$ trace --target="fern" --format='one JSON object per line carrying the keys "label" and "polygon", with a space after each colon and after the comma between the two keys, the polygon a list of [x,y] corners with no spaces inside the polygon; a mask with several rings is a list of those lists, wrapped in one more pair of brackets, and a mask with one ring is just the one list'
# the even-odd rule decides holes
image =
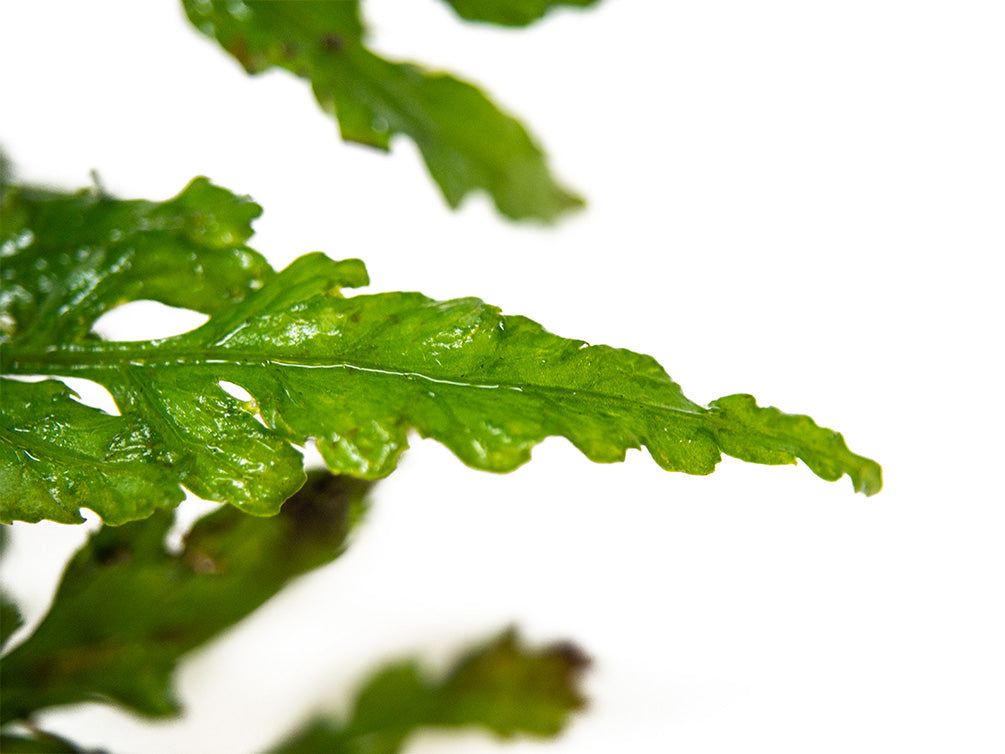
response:
{"label": "fern", "polygon": [[[7,259],[3,275],[18,282],[3,295],[6,342],[0,344],[0,363],[5,374],[91,378],[111,391],[122,416],[113,417],[81,404],[58,382],[5,383],[0,413],[1,519],[79,521],[78,509],[87,505],[112,524],[137,519],[180,501],[183,485],[205,499],[227,502],[256,515],[272,515],[305,481],[301,458],[294,446],[314,437],[331,471],[373,480],[390,474],[406,446],[409,427],[443,443],[469,466],[499,473],[529,461],[532,447],[549,435],[565,436],[592,461],[623,461],[627,449],[645,446],[661,468],[708,475],[724,453],[762,464],[789,464],[801,457],[816,474],[831,481],[848,473],[857,490],[873,495],[882,486],[878,465],[849,451],[842,437],[807,418],[757,406],[751,396],[729,395],[703,407],[691,401],[651,356],[557,337],[526,318],[506,315],[477,299],[435,301],[414,292],[345,296],[341,290],[369,282],[359,260],[334,261],[319,253],[305,255],[277,275],[246,245],[255,206],[200,178],[167,203],[122,202],[103,196],[41,197],[17,190],[7,191],[2,236]],[[185,304],[213,314],[208,323],[184,335],[148,342],[103,342],[88,331],[97,316],[119,304],[140,297]],[[254,399],[245,403],[224,390],[227,383],[243,387]],[[173,264],[175,242],[190,250]],[[200,207],[199,196],[211,198],[212,214]]]}

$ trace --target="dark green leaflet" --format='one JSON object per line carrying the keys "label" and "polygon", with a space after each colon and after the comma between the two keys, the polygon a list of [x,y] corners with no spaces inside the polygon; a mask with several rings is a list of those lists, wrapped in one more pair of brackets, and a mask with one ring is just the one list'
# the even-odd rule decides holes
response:
{"label": "dark green leaflet", "polygon": [[[481,189],[489,194],[500,212],[509,218],[550,221],[583,205],[582,199],[563,187],[551,175],[541,148],[518,121],[502,111],[476,87],[448,74],[430,71],[414,64],[388,61],[366,47],[366,35],[357,0],[334,2],[306,0],[290,3],[244,1],[238,13],[228,0],[182,0],[190,21],[206,35],[215,39],[252,74],[278,66],[309,80],[321,108],[336,115],[343,139],[387,150],[395,134],[407,135],[418,147],[429,171],[451,207],[457,207],[468,193]],[[462,15],[502,22],[507,16],[525,23],[544,12],[551,3],[525,2],[508,9],[497,3],[482,3],[475,0],[454,5]]]}

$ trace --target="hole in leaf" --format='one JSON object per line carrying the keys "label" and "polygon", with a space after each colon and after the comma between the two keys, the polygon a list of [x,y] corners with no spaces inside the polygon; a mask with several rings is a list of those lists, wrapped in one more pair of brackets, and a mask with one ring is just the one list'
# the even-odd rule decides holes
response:
{"label": "hole in leaf", "polygon": [[85,405],[102,410],[109,414],[118,416],[120,413],[110,392],[103,386],[88,379],[68,377],[59,377],[60,380],[77,393],[79,402]]}
{"label": "hole in leaf", "polygon": [[327,465],[322,456],[317,446],[317,439],[313,437],[309,437],[301,447],[304,459],[304,467],[309,470],[312,469],[328,469]]}
{"label": "hole in leaf", "polygon": [[221,380],[218,383],[219,387],[231,396],[240,401],[245,402],[250,402],[254,401],[253,396],[246,390],[243,387],[227,381]]}
{"label": "hole in leaf", "polygon": [[53,380],[63,383],[77,394],[73,399],[84,405],[101,410],[111,415],[118,416],[120,413],[112,396],[106,388],[99,384],[88,379],[71,377],[52,377],[41,375],[4,375],[5,379],[10,379],[25,382],[38,382],[46,380]]}
{"label": "hole in leaf", "polygon": [[[240,401],[257,405],[253,395],[239,385],[223,380],[217,380],[216,384],[220,386],[220,389],[232,398],[236,398]],[[262,416],[260,410],[251,415],[257,422],[267,429],[272,429]]]}
{"label": "hole in leaf", "polygon": [[[238,400],[246,403],[250,403],[257,406],[257,403],[254,398],[249,392],[239,385],[220,379],[217,383],[219,387],[232,397]],[[268,429],[272,429],[265,421],[260,411],[253,414],[253,418],[260,424]]]}
{"label": "hole in leaf", "polygon": [[119,341],[141,341],[169,337],[182,334],[200,326],[208,320],[208,315],[188,309],[170,306],[151,300],[141,300],[125,303],[102,315],[91,329],[102,338]]}

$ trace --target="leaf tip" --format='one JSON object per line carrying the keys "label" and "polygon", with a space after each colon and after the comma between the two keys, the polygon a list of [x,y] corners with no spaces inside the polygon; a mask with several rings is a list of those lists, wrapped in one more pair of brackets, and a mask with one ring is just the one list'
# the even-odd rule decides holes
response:
{"label": "leaf tip", "polygon": [[862,468],[860,474],[853,480],[856,492],[860,492],[870,497],[880,492],[883,486],[882,473],[882,469],[880,465],[874,461],[860,457],[862,464]]}
{"label": "leaf tip", "polygon": [[759,407],[752,395],[740,394],[723,397],[709,404],[719,424],[716,430],[716,438],[724,453],[747,461],[772,465],[793,463],[798,457],[818,476],[828,481],[836,481],[846,474],[851,478],[855,491],[871,496],[879,492],[882,486],[881,467],[875,461],[852,453],[840,433],[820,426],[809,416],[785,413],[774,407]]}

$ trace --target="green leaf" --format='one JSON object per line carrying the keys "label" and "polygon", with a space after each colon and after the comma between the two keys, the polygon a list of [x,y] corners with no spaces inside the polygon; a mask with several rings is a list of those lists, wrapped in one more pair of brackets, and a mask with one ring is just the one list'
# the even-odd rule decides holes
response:
{"label": "green leaf", "polygon": [[[117,200],[89,189],[72,195],[18,186],[5,186],[0,215],[0,341],[27,348],[96,340],[90,329],[99,316],[122,303],[146,298],[211,314],[262,286],[274,273],[263,257],[244,244],[252,234],[251,221],[261,214],[260,206],[197,177],[175,198],[162,202]],[[44,519],[67,523],[83,521],[77,510],[86,505],[112,525],[148,516],[156,507],[174,506],[184,497],[177,483],[189,477],[189,468],[203,462],[202,456],[228,447],[222,430],[218,443],[178,463],[151,432],[148,422],[111,416],[75,402],[75,393],[56,381],[26,385],[3,379],[0,383],[0,522],[13,520],[7,509],[17,499],[17,519],[34,522]],[[304,480],[299,455],[286,445],[272,445],[246,454],[253,462],[271,464],[291,477],[285,488],[291,495]],[[223,396],[224,409],[238,413],[237,402]],[[260,434],[255,426],[247,431],[252,442]],[[245,435],[231,439],[230,445],[243,441]],[[248,488],[249,506],[256,489]]]}
{"label": "green leaf", "polygon": [[[826,480],[849,474],[856,489],[872,495],[881,487],[879,466],[850,452],[840,435],[803,418],[756,406],[752,398],[731,396],[704,408],[688,399],[652,357],[555,336],[527,318],[506,315],[475,298],[441,302],[411,292],[343,297],[342,288],[367,284],[366,270],[358,260],[334,261],[317,252],[304,256],[254,290],[254,281],[201,327],[182,335],[150,342],[107,343],[89,336],[61,344],[46,321],[36,320],[15,339],[0,345],[0,365],[10,374],[86,377],[107,387],[122,414],[116,418],[76,404],[68,391],[49,381],[29,386],[4,382],[0,403],[0,520],[76,520],[78,508],[88,506],[113,523],[139,518],[180,498],[179,483],[204,498],[228,502],[254,514],[271,515],[303,482],[302,460],[294,445],[316,437],[322,456],[334,471],[372,479],[389,474],[406,445],[409,427],[442,442],[471,467],[493,471],[510,471],[529,459],[533,446],[548,436],[565,436],[592,461],[622,461],[627,449],[645,447],[663,469],[710,474],[723,452],[753,462],[779,464],[801,459]],[[110,297],[127,284],[115,266],[93,270],[94,286]],[[42,281],[29,277],[19,285],[28,300],[39,300]],[[226,392],[227,382],[247,390],[254,400],[243,401]],[[34,250],[30,244],[11,253],[13,263]]]}
{"label": "green leaf", "polygon": [[106,523],[117,524],[148,516],[158,507],[174,507],[184,498],[176,472],[155,460],[155,446],[147,425],[137,418],[123,419],[83,405],[72,399],[75,394],[61,382],[51,380],[29,383],[0,378],[0,522],[9,523],[13,518],[30,522],[49,520],[65,523],[83,522],[78,510],[86,506],[100,515]]}
{"label": "green leaf", "polygon": [[[0,587],[0,650],[4,649],[10,637],[24,624],[20,611],[17,606]],[[6,549],[8,534],[8,527],[0,524],[0,556],[2,556]],[[2,154],[0,154],[0,169],[2,169]]]}
{"label": "green leaf", "polygon": [[478,726],[507,739],[521,733],[544,737],[557,735],[565,726],[572,712],[582,709],[586,702],[576,684],[589,661],[579,648],[566,642],[534,650],[526,648],[512,629],[458,660],[443,680],[431,680],[414,661],[397,662],[375,674],[360,690],[352,715],[343,725],[335,721],[317,721],[279,746],[275,751],[305,754],[389,754],[400,751],[409,738],[423,729]]}
{"label": "green leaf", "polygon": [[[366,44],[357,1],[280,3],[249,0],[237,4],[226,0],[182,0],[189,18],[204,34],[215,39],[253,75],[276,65],[311,81],[316,98],[325,110],[336,114],[343,139],[387,150],[393,134],[404,134],[413,140],[450,206],[455,208],[471,190],[488,191],[500,212],[511,218],[551,221],[564,212],[582,206],[582,200],[554,182],[541,150],[519,122],[498,109],[478,88],[446,74],[429,72],[414,64],[391,62],[371,52]],[[494,16],[503,17],[504,12],[487,10]]]}
{"label": "green leaf", "polygon": [[147,299],[211,314],[262,285],[273,273],[265,259],[244,244],[252,234],[251,221],[261,214],[261,208],[246,197],[239,197],[199,177],[174,198],[165,202],[115,200],[91,189],[71,195],[14,186],[6,187],[0,207],[0,283],[0,341],[12,340],[25,344],[69,343],[85,340],[97,317],[124,302]]}
{"label": "green leaf", "polygon": [[466,20],[487,22],[509,26],[525,26],[541,18],[554,8],[563,6],[580,7],[588,7],[596,4],[597,0],[446,0],[458,15]]}
{"label": "green leaf", "polygon": [[819,477],[829,481],[837,481],[846,473],[852,478],[856,491],[872,495],[882,488],[881,470],[875,463],[851,454],[841,434],[818,427],[809,416],[787,415],[775,408],[759,408],[751,395],[732,395],[713,401],[709,406],[724,424],[717,434],[718,443],[724,453],[746,461],[767,464],[792,464],[800,457]]}
{"label": "green leaf", "polygon": [[180,657],[254,611],[295,576],[333,560],[344,551],[348,534],[362,512],[368,483],[316,471],[301,491],[285,503],[280,514],[268,520],[246,516],[231,508],[223,508],[196,523],[179,555],[165,551],[164,541],[172,519],[164,511],[140,522],[101,529],[69,563],[50,612],[33,635],[3,658],[3,683],[0,689],[1,721],[20,719],[43,707],[107,698],[150,715],[166,715],[178,711],[170,677]]}
{"label": "green leaf", "polygon": [[0,750],[6,754],[107,754],[105,750],[84,749],[61,737],[40,731],[33,731],[32,736],[26,736],[10,734],[0,734]]}

